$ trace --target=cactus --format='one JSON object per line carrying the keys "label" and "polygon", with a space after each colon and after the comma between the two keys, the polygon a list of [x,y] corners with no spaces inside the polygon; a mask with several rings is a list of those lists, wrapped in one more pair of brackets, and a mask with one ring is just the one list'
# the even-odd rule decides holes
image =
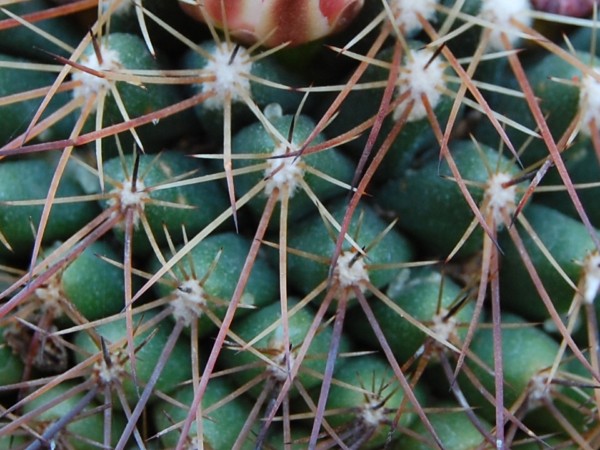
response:
{"label": "cactus", "polygon": [[598,327],[600,143],[595,9],[558,2],[470,0],[208,1],[10,0],[0,8],[0,354],[0,447],[5,448],[256,448],[445,448],[600,448],[600,364]]}

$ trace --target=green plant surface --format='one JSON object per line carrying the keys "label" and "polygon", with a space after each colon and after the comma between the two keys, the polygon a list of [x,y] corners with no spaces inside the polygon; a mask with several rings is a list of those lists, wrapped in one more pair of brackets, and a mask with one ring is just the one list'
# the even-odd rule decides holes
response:
{"label": "green plant surface", "polygon": [[[64,383],[31,401],[23,409],[24,413],[34,413],[39,408],[45,408],[48,403],[55,400],[63,400],[56,405],[37,414],[35,420],[39,428],[39,432],[50,429],[49,425],[79,409],[78,413],[56,436],[49,436],[48,440],[58,446],[71,447],[78,450],[89,450],[95,448],[100,443],[114,444],[118,439],[125,426],[125,418],[120,414],[114,414],[111,418],[111,433],[105,442],[104,430],[106,429],[103,415],[98,411],[94,411],[96,405],[88,399],[88,404],[83,408],[79,408],[79,404],[86,401],[86,396],[81,393],[71,396],[66,396],[67,391],[78,386],[73,383]],[[35,442],[35,437],[31,436],[32,442]]]}
{"label": "green plant surface", "polygon": [[[441,448],[600,448],[600,341],[596,301],[600,287],[600,245],[597,192],[600,185],[600,77],[596,68],[597,24],[593,11],[551,12],[539,1],[437,0],[206,0],[202,2],[142,0],[0,0],[0,351],[10,376],[0,380],[0,447],[13,448],[77,448],[73,436],[89,448],[139,449],[254,448]],[[91,435],[73,428],[86,419],[98,419]],[[52,416],[43,416],[60,405],[50,399],[53,391],[67,407]],[[108,425],[122,413],[124,426]]]}
{"label": "green plant surface", "polygon": [[[337,428],[339,437],[344,444],[351,446],[358,446],[362,448],[376,448],[384,444],[391,434],[392,439],[397,437],[392,428],[393,418],[399,409],[401,415],[399,425],[408,426],[417,418],[411,411],[411,406],[403,401],[404,397],[403,391],[394,381],[394,376],[385,361],[373,356],[350,358],[336,373],[336,381],[340,383],[332,386],[327,405],[330,412],[327,420],[331,426]],[[424,401],[426,393],[420,390],[416,390],[417,397],[420,402]]]}
{"label": "green plant surface", "polygon": [[[173,271],[176,276],[175,285],[168,280],[156,285],[156,292],[159,297],[166,297],[170,299],[174,318],[183,317],[192,324],[196,315],[199,336],[207,336],[219,325],[218,321],[224,316],[230,299],[233,294],[235,286],[231,283],[231,279],[237,279],[242,273],[245,257],[251,246],[247,239],[232,232],[214,233],[205,239],[188,254],[186,259]],[[254,262],[253,270],[241,301],[242,306],[237,312],[238,318],[275,301],[278,295],[276,274],[263,257]],[[152,262],[153,271],[162,265],[158,259]]]}
{"label": "green plant surface", "polygon": [[[26,256],[33,246],[35,237],[35,230],[39,223],[42,212],[44,199],[51,185],[53,166],[52,162],[41,158],[33,159],[4,161],[0,168],[0,177],[2,205],[0,209],[0,229],[9,249],[5,245],[0,247],[0,253],[4,255],[13,254],[18,258]],[[58,239],[67,239],[95,215],[96,211],[92,203],[72,202],[72,204],[60,204],[51,215],[45,230],[44,239],[51,243]],[[75,179],[66,176],[57,192],[59,197],[68,198],[83,195],[83,191]],[[29,183],[21,183],[26,177],[35,182]],[[9,206],[7,202],[17,202]]]}
{"label": "green plant surface", "polygon": [[[169,326],[166,322],[162,322],[158,327],[145,330],[136,334],[135,343],[139,348],[135,355],[136,359],[133,366],[132,361],[127,362],[122,370],[124,377],[121,381],[124,393],[130,403],[135,405],[139,395],[139,391],[149,380],[167,342],[170,333]],[[178,383],[184,382],[191,374],[191,364],[190,351],[185,341],[179,341],[169,356],[169,362],[157,381],[156,386],[158,390],[168,392],[174,389]],[[121,319],[98,326],[98,332],[108,345],[121,344],[120,352],[124,350],[123,342],[126,335],[125,321]],[[91,336],[85,332],[79,332],[74,338],[77,346],[82,352],[77,356],[80,361],[85,360],[86,355],[92,355],[99,350]],[[156,314],[134,316],[136,327],[144,328],[144,323],[150,321]],[[135,366],[135,372],[131,368]]]}
{"label": "green plant surface", "polygon": [[[438,413],[432,413],[430,416],[433,426],[439,434],[442,441],[446,449],[451,450],[468,450],[476,447],[482,443],[483,437],[480,429],[487,430],[491,427],[480,419],[479,428],[474,425],[470,417],[457,405],[445,404],[441,404],[437,407],[443,410]],[[416,433],[412,435],[408,433],[401,437],[396,443],[394,448],[398,449],[415,450],[424,450],[434,448],[431,443],[421,439],[425,430],[422,424],[418,422],[414,422],[410,429]],[[454,409],[450,408],[454,405]]]}
{"label": "green plant surface", "polygon": [[[441,274],[428,268],[421,269],[404,269],[398,273],[397,279],[390,283],[387,294],[395,305],[428,328],[433,329],[430,333],[444,340],[457,342],[457,340],[464,339],[466,328],[472,317],[474,304],[470,303],[461,308],[460,304],[462,293],[459,287],[449,279],[442,280]],[[391,347],[399,361],[406,361],[422,350],[428,336],[407,320],[399,320],[390,305],[380,302],[373,305],[373,311]],[[377,338],[369,327],[364,327],[365,318],[362,312],[353,310],[349,318],[351,326],[357,330],[357,339],[377,347]]]}
{"label": "green plant surface", "polygon": [[[242,385],[266,373],[265,385],[271,382],[279,383],[285,379],[287,370],[285,343],[283,337],[283,324],[275,321],[281,321],[281,308],[278,301],[257,311],[252,313],[233,325],[231,329],[246,342],[253,342],[252,349],[263,355],[263,360],[248,350],[233,348],[222,355],[222,362],[227,368],[246,367],[236,375],[236,383]],[[332,327],[321,329],[316,337],[312,341],[307,353],[307,360],[303,367],[307,372],[298,375],[297,381],[307,390],[319,385],[321,381],[319,377],[325,369],[326,361],[326,355],[332,335]],[[293,360],[295,353],[302,343],[314,318],[314,314],[307,308],[298,309],[294,307],[299,304],[292,300],[287,305],[290,312],[287,323],[289,341],[291,348],[288,359]],[[346,352],[350,350],[350,342],[345,336],[341,346],[341,351]],[[254,389],[249,392],[256,397],[260,393],[260,389]],[[262,334],[275,324],[278,326],[266,335]],[[288,395],[292,396],[298,396],[298,390],[294,389]],[[258,340],[254,339],[263,336]]]}
{"label": "green plant surface", "polygon": [[[172,183],[187,178],[203,176],[206,170],[201,162],[187,157],[184,153],[173,150],[157,155],[150,156],[142,155],[137,162],[133,154],[122,159],[118,157],[106,161],[103,167],[110,196],[100,204],[105,208],[116,207],[123,211],[129,208],[133,210],[134,235],[129,237],[136,253],[141,255],[150,253],[153,245],[163,245],[169,240],[176,244],[182,242],[184,229],[189,233],[195,233],[210,223],[215,214],[225,208],[226,198],[220,187],[215,182],[195,183],[180,186]],[[123,224],[114,228],[119,239],[125,240],[127,224]]]}
{"label": "green plant surface", "polygon": [[[251,405],[249,400],[239,397],[227,401],[232,388],[227,381],[221,378],[217,378],[211,382],[204,398],[202,407],[206,412],[203,422],[203,431],[204,445],[216,450],[220,449],[224,450],[232,448],[244,424],[246,416],[250,413]],[[162,444],[166,447],[176,446],[179,435],[175,426],[178,422],[183,421],[189,412],[187,411],[194,395],[192,386],[187,385],[180,388],[168,398],[163,399],[153,406],[153,415],[159,430],[165,430],[159,437]],[[198,445],[195,441],[197,433],[193,428],[190,433],[190,441],[189,446]],[[249,442],[244,448],[253,448]],[[217,405],[225,400],[222,406]],[[169,432],[165,431],[170,428],[174,428]]]}

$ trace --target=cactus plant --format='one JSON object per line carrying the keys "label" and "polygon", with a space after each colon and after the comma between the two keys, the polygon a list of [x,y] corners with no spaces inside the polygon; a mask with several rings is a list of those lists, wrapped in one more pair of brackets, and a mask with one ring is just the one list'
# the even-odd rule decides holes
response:
{"label": "cactus plant", "polygon": [[[600,187],[596,52],[597,22],[588,3],[473,0],[206,1],[54,0],[7,1],[0,12],[0,170],[0,446],[8,448],[376,448],[580,448],[600,448],[600,342],[596,300],[600,289],[597,191]],[[218,429],[235,418],[226,434]]]}

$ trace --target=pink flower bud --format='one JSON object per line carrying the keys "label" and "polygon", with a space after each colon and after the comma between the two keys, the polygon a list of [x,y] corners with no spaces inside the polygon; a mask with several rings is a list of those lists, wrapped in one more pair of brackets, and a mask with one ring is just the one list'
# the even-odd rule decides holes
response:
{"label": "pink flower bud", "polygon": [[297,45],[324,37],[343,28],[354,18],[363,6],[364,0],[200,0],[194,5],[181,1],[180,3],[186,12],[198,20],[209,22],[218,28],[227,28],[233,37],[246,44],[260,42],[264,45],[271,47],[288,42],[292,46]]}
{"label": "pink flower bud", "polygon": [[598,0],[532,0],[534,8],[538,10],[563,15],[577,17],[586,17],[592,14],[594,3],[600,3]]}

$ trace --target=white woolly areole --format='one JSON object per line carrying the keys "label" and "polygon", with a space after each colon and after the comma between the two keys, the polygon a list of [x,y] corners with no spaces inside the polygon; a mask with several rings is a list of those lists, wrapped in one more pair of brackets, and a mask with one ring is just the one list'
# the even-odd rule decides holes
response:
{"label": "white woolly areole", "polygon": [[[592,129],[591,131],[592,120],[595,124],[595,127],[600,131],[600,82],[595,78],[589,74],[584,76],[581,83],[579,101],[579,107],[581,114],[581,124],[582,122],[581,132],[585,135],[590,137]],[[596,74],[600,74],[600,68],[595,68],[593,69]]]}
{"label": "white woolly areole", "polygon": [[[73,89],[72,93],[74,98],[87,98],[98,95],[103,91],[109,91],[110,87],[111,81],[105,78],[99,77],[83,71],[75,71],[72,75],[72,80],[81,82],[82,84]],[[102,64],[98,59],[95,53],[88,55],[82,55],[80,63],[84,66],[97,72],[112,71],[118,71],[122,66],[120,60],[120,56],[117,51],[101,46],[100,51],[102,59]]]}
{"label": "white woolly areole", "polygon": [[516,186],[513,184],[505,186],[512,178],[509,174],[501,172],[491,176],[486,187],[484,197],[484,203],[487,208],[485,212],[492,212],[495,223],[499,225],[503,223],[503,212],[510,214],[516,208]]}
{"label": "white woolly areole", "polygon": [[600,289],[600,255],[598,252],[594,252],[587,256],[584,262],[583,275],[582,291],[581,293],[586,304],[593,304]]}
{"label": "white woolly areole", "polygon": [[291,352],[289,353],[290,359],[288,364],[286,357],[285,351],[282,350],[272,357],[273,364],[268,364],[267,371],[270,377],[280,382],[285,382],[289,375],[289,368],[293,366],[294,362],[294,358]]}
{"label": "white woolly areole", "polygon": [[455,316],[447,317],[448,311],[443,308],[439,313],[433,316],[433,324],[431,328],[437,338],[441,341],[449,341],[455,334],[457,324],[457,320]]}
{"label": "white woolly areole", "polygon": [[266,370],[270,377],[279,382],[285,382],[289,375],[289,368],[293,366],[295,359],[292,351],[288,352],[289,356],[289,361],[286,357],[284,334],[283,328],[280,324],[276,329],[272,338],[270,339],[268,347],[272,350],[274,354],[271,359],[273,363],[268,365]]}
{"label": "white woolly areole", "polygon": [[531,25],[532,18],[529,14],[531,7],[529,0],[510,0],[506,1],[496,0],[483,0],[479,15],[483,19],[492,23],[496,26],[491,32],[489,46],[490,50],[500,50],[504,49],[501,36],[504,32],[507,36],[509,42],[514,43],[518,40],[518,29],[510,22],[514,19],[527,26]]}
{"label": "white woolly areole", "polygon": [[371,427],[375,428],[383,423],[387,422],[385,412],[385,408],[382,407],[380,397],[371,394],[368,395],[369,399],[369,403],[366,403],[363,407],[360,416],[361,422]]}
{"label": "white woolly areole", "polygon": [[419,15],[428,20],[432,20],[435,16],[435,8],[437,1],[435,0],[390,0],[390,6],[394,14],[394,18],[397,26],[406,34],[412,34],[422,29],[422,27],[418,17]]}
{"label": "white woolly areole", "polygon": [[35,289],[35,294],[39,299],[43,301],[45,305],[54,302],[58,301],[62,295],[60,287],[60,278],[52,275],[46,284],[39,288]]}
{"label": "white woolly areole", "polygon": [[[200,448],[202,448],[198,437],[196,434],[191,440],[188,445],[186,445],[185,449],[188,450],[196,450]],[[204,445],[203,442],[202,445]]]}
{"label": "white woolly areole", "polygon": [[[246,96],[250,96],[250,82],[247,75],[251,73],[252,63],[250,59],[250,55],[245,48],[240,47],[236,50],[234,44],[221,44],[216,47],[203,71],[214,76],[214,81],[207,81],[202,83],[202,92],[213,92],[216,94],[204,101],[203,104],[206,108],[211,109],[222,110],[228,94],[231,96],[232,101],[241,101],[243,97],[240,93],[245,92]],[[236,53],[232,60],[234,52]]]}
{"label": "white woolly areole", "polygon": [[538,406],[542,403],[544,399],[548,399],[551,397],[550,386],[548,383],[548,378],[545,372],[541,372],[534,375],[530,380],[528,387],[528,395],[527,399],[528,407],[531,410]]}
{"label": "white woolly areole", "polygon": [[131,180],[127,180],[122,183],[121,188],[114,190],[110,193],[114,194],[108,202],[111,207],[118,203],[121,213],[125,213],[127,209],[133,207],[135,211],[133,218],[135,227],[137,227],[139,220],[139,214],[144,210],[145,202],[149,199],[149,195],[145,190],[144,183],[140,180],[136,180],[136,188],[134,192]]}
{"label": "white woolly areole", "polygon": [[[267,160],[267,167],[264,174],[266,181],[264,192],[269,197],[275,189],[279,189],[278,199],[281,200],[282,196],[282,187],[287,185],[289,198],[293,197],[304,175],[304,170],[301,164],[301,158],[294,156],[279,158],[272,158]],[[281,156],[288,153],[288,147],[284,144],[279,144],[271,154],[273,156]]]}
{"label": "white woolly areole", "polygon": [[116,382],[120,382],[125,374],[126,372],[116,355],[110,354],[109,356],[110,364],[107,364],[103,357],[94,364],[93,370],[101,385],[110,385]]}
{"label": "white woolly areole", "polygon": [[189,326],[193,321],[198,319],[203,313],[202,309],[207,303],[205,291],[196,279],[189,279],[182,283],[174,292],[175,297],[171,304],[173,310],[172,314],[176,321],[181,320],[185,326]]}
{"label": "white woolly areole", "polygon": [[361,291],[365,290],[369,281],[369,277],[363,257],[358,255],[358,258],[356,252],[346,251],[339,256],[334,273],[340,288],[358,287]]}
{"label": "white woolly areole", "polygon": [[422,101],[422,95],[426,96],[432,108],[436,107],[440,100],[442,95],[441,90],[444,86],[443,75],[445,66],[438,57],[432,60],[434,53],[430,50],[424,49],[411,52],[399,74],[396,91],[396,95],[400,95],[407,91],[410,93],[409,97],[404,101],[394,110],[393,119],[397,120],[401,117],[409,103],[413,100],[414,104],[408,116],[408,121],[414,121],[422,119],[426,117],[427,113]]}
{"label": "white woolly areole", "polygon": [[41,307],[43,311],[50,311],[53,317],[60,317],[64,313],[60,303],[61,300],[64,296],[61,287],[61,279],[60,275],[55,275],[50,277],[47,283],[35,290],[35,294],[38,299],[42,301]]}

